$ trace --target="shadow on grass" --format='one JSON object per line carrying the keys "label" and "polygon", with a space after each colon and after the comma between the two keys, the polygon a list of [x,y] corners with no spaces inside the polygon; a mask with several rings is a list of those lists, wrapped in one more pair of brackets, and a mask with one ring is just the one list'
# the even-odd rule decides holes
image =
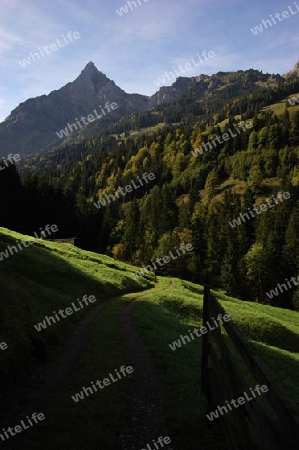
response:
{"label": "shadow on grass", "polygon": [[[206,414],[207,402],[201,391],[201,372],[200,374],[202,342],[201,338],[188,342],[176,351],[171,350],[169,345],[178,340],[181,335],[188,335],[188,330],[201,325],[201,308],[199,304],[193,308],[189,304],[185,310],[183,304],[176,299],[172,299],[172,293],[165,291],[155,295],[156,303],[150,300],[150,294],[136,303],[132,311],[133,322],[139,334],[149,351],[164,392],[164,406],[166,422],[166,427],[174,448],[179,450],[200,449],[213,450],[217,448],[221,450],[227,450],[224,434],[220,423],[207,424]],[[195,311],[198,315],[195,321]],[[180,320],[185,319],[183,324]]]}
{"label": "shadow on grass", "polygon": [[258,355],[258,358],[263,362],[266,367],[268,372],[271,374],[280,390],[292,405],[297,414],[299,410],[299,354],[292,356],[292,354],[279,349],[273,348],[259,342],[252,342],[252,345],[255,349]]}
{"label": "shadow on grass", "polygon": [[[133,269],[128,266],[128,270],[125,274],[123,262],[121,267],[110,268],[106,265],[101,263],[101,255],[84,258],[85,254],[81,249],[71,248],[66,244],[61,244],[39,241],[27,248],[18,249],[16,239],[28,240],[29,237],[10,232],[6,234],[5,230],[3,234],[0,230],[0,252],[5,252],[8,246],[15,246],[18,251],[0,261],[0,342],[5,341],[9,349],[0,352],[0,385],[1,417],[5,417],[5,412],[14,390],[30,389],[29,380],[34,373],[48,370],[53,362],[62,351],[69,340],[76,326],[87,313],[107,298],[130,292],[137,292],[154,285],[145,279],[136,280],[132,278]],[[78,304],[77,299],[81,300],[84,295],[94,295],[98,301],[89,305],[39,332],[33,326],[44,320],[46,316],[53,316],[54,311],[64,310],[73,302]],[[72,258],[72,253],[77,253],[76,257]],[[16,419],[15,425],[21,421]],[[20,416],[16,411],[16,417]],[[82,442],[79,448],[83,448]]]}

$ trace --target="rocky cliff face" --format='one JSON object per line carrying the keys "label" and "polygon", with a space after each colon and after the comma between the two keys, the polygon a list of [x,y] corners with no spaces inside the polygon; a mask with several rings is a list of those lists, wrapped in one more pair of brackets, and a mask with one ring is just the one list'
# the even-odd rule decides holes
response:
{"label": "rocky cliff face", "polygon": [[153,107],[159,105],[172,102],[188,91],[196,82],[196,77],[186,78],[188,77],[180,77],[170,86],[162,87],[150,98],[150,103]]}
{"label": "rocky cliff face", "polygon": [[[49,94],[25,101],[12,111],[5,121],[0,124],[0,156],[5,156],[9,153],[29,154],[53,146],[60,141],[56,133],[65,128],[68,123],[74,123],[76,119],[92,114],[95,109],[100,116],[100,107],[104,106],[106,102],[116,103],[118,108],[111,112],[109,120],[118,120],[121,114],[131,113],[149,107],[149,97],[136,94],[127,94],[101,72],[90,62],[86,66],[77,79],[58,90],[54,91]],[[83,121],[80,125],[84,126]]]}
{"label": "rocky cliff face", "polygon": [[[108,102],[117,104],[117,109],[106,115],[104,120],[100,120],[105,124],[118,121],[122,116],[142,110],[150,109],[158,105],[172,102],[182,95],[199,81],[200,77],[194,77],[190,78],[180,77],[170,87],[162,87],[152,97],[136,94],[128,94],[120,88],[104,74],[97,69],[93,63],[89,62],[77,78],[60,89],[52,92],[48,95],[44,95],[25,101],[12,111],[5,121],[0,124],[0,156],[4,157],[11,153],[28,154],[51,148],[69,140],[70,136],[66,136],[60,139],[56,133],[79,120],[82,127],[91,125],[80,121],[81,117],[91,115],[95,109],[100,115],[100,108]],[[97,131],[101,130],[102,123],[98,123]]]}
{"label": "rocky cliff face", "polygon": [[295,77],[299,77],[299,60],[295,65],[291,71],[287,72],[284,76],[286,78]]}
{"label": "rocky cliff face", "polygon": [[[5,121],[0,124],[0,157],[5,157],[10,153],[29,154],[52,148],[63,144],[82,140],[84,136],[92,137],[103,132],[109,124],[119,121],[122,117],[139,111],[148,110],[160,105],[167,104],[189,95],[190,99],[197,98],[199,102],[209,102],[210,98],[227,85],[238,94],[240,88],[254,90],[254,84],[258,90],[260,81],[267,83],[270,76],[253,70],[233,72],[219,72],[213,76],[201,75],[194,77],[180,77],[170,86],[160,88],[152,97],[136,94],[129,94],[124,91],[97,69],[93,63],[89,62],[77,78],[60,89],[33,99],[27,100],[14,109]],[[117,108],[90,123],[81,121],[81,117],[88,117],[96,111],[99,116],[106,102],[115,103]],[[282,77],[280,77],[282,81],[294,76],[299,76],[299,61],[293,69]],[[68,128],[69,124],[78,123],[78,130]],[[61,130],[66,130],[65,134],[61,134]]]}
{"label": "rocky cliff face", "polygon": [[63,87],[57,92],[71,104],[78,108],[78,114],[90,114],[94,108],[99,108],[99,105],[104,105],[107,101],[119,103],[119,107],[124,108],[126,112],[134,112],[147,106],[149,97],[136,94],[128,94],[120,88],[111,80],[96,68],[92,62],[89,62],[86,66],[77,79]]}

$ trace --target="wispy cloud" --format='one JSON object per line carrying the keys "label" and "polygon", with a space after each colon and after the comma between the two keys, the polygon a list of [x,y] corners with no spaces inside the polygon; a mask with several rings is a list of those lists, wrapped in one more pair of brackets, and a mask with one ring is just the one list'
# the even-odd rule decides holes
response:
{"label": "wispy cloud", "polygon": [[11,33],[7,31],[2,28],[0,28],[0,51],[1,53],[5,51],[5,50],[9,50],[13,49],[16,43],[20,43],[22,41],[21,40],[20,36]]}
{"label": "wispy cloud", "polygon": [[[184,64],[192,57],[206,49],[215,51],[215,57],[189,71],[186,77],[204,73],[211,74],[221,70],[227,71],[255,67],[265,71],[278,72],[290,70],[298,58],[298,35],[296,18],[275,28],[275,37],[271,31],[258,39],[250,33],[250,28],[271,14],[283,9],[281,0],[274,0],[268,4],[255,0],[246,3],[235,0],[226,0],[224,8],[222,0],[162,0],[151,0],[121,17],[114,11],[125,4],[126,0],[85,0],[81,2],[70,0],[51,0],[51,2],[31,0],[1,0],[0,19],[0,72],[1,82],[6,88],[5,92],[0,93],[3,100],[0,116],[2,121],[16,105],[28,98],[50,92],[75,79],[88,61],[93,61],[97,67],[122,88],[129,92],[138,92],[150,95],[156,90],[153,82],[160,74],[178,64]],[[68,31],[78,31],[81,37],[77,42],[51,54],[25,68],[20,67],[18,62],[45,45],[49,45]]]}

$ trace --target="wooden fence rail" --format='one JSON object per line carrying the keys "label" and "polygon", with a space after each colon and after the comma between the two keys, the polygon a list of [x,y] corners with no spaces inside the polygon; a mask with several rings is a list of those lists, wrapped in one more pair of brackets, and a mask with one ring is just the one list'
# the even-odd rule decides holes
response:
{"label": "wooden fence rail", "polygon": [[[299,417],[297,412],[293,409],[288,400],[282,393],[271,376],[257,357],[253,348],[242,336],[231,320],[222,324],[228,334],[224,336],[220,327],[211,333],[203,334],[202,359],[202,390],[208,401],[208,413],[216,410],[217,406],[227,406],[226,402],[241,397],[244,392],[250,393],[250,388],[254,388],[255,384],[266,385],[269,390],[260,397],[263,405],[256,399],[250,401],[219,416],[223,426],[230,449],[235,450],[293,450],[299,447]],[[228,314],[206,286],[204,290],[203,317],[204,325],[220,314]],[[248,367],[252,379],[257,382],[252,385],[247,382],[233,353],[237,353]],[[233,346],[230,344],[234,344],[235,352],[232,351]],[[268,414],[271,409],[272,414]]]}

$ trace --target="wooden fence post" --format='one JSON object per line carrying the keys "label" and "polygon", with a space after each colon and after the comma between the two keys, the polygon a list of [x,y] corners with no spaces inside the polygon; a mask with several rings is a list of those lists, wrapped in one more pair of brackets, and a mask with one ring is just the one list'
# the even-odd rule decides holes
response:
{"label": "wooden fence post", "polygon": [[[209,378],[208,365],[209,343],[209,333],[207,333],[202,336],[203,341],[202,342],[202,361],[201,374],[202,378],[201,383],[201,391],[207,395],[209,391]],[[209,286],[205,284],[204,288],[203,307],[203,327],[209,318],[209,297],[210,293]]]}

